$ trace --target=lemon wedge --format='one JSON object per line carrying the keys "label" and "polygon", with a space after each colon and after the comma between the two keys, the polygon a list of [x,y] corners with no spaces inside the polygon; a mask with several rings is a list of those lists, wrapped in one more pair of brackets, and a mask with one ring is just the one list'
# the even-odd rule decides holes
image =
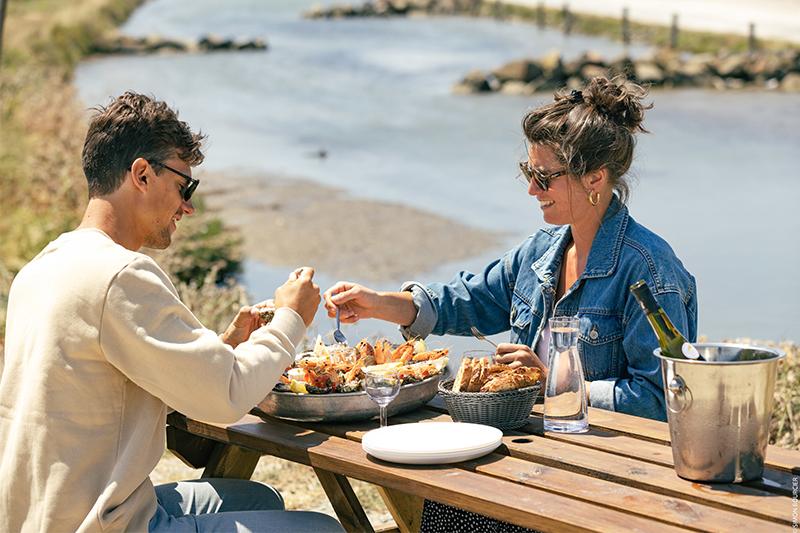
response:
{"label": "lemon wedge", "polygon": [[306,383],[295,380],[290,381],[290,390],[295,393],[302,394],[308,394],[308,390],[306,388]]}

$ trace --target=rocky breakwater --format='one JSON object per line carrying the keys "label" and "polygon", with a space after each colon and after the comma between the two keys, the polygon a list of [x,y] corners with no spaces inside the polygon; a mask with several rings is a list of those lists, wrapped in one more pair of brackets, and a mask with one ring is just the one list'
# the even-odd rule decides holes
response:
{"label": "rocky breakwater", "polygon": [[318,5],[313,7],[303,15],[307,18],[318,19],[328,19],[362,17],[376,17],[422,15],[451,15],[455,14],[472,15],[486,14],[487,5],[497,3],[480,0],[378,0],[366,2],[360,5],[350,4],[340,4],[322,7]]}
{"label": "rocky breakwater", "polygon": [[649,56],[636,59],[625,56],[608,61],[595,52],[587,52],[574,60],[566,61],[557,50],[537,59],[523,59],[510,62],[488,73],[478,70],[468,73],[453,89],[455,93],[462,94],[497,92],[516,95],[529,95],[537,92],[550,91],[561,87],[578,88],[591,77],[623,75],[632,80],[655,87],[668,88],[692,87],[722,89],[738,89],[750,87],[800,92],[800,50],[787,50],[776,52],[699,54],[691,55],[668,50],[660,50]]}
{"label": "rocky breakwater", "polygon": [[95,54],[124,54],[122,55],[165,53],[199,53],[220,51],[265,50],[269,47],[265,40],[260,38],[230,38],[213,35],[205,35],[195,40],[185,40],[168,38],[158,35],[152,35],[144,37],[137,37],[122,35],[114,35],[95,44],[91,52]]}

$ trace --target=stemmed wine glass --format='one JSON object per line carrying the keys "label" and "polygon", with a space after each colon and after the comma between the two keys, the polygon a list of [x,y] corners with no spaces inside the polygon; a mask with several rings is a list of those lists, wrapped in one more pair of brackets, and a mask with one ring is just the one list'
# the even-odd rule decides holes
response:
{"label": "stemmed wine glass", "polygon": [[380,427],[387,427],[387,417],[386,412],[388,404],[398,395],[400,389],[401,381],[394,371],[388,370],[365,371],[365,389],[367,394],[372,400],[378,404],[380,411]]}

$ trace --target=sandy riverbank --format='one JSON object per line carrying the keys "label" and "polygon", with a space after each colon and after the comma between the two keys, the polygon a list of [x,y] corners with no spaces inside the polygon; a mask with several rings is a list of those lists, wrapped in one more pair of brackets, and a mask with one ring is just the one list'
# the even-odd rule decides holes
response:
{"label": "sandy riverbank", "polygon": [[398,204],[353,197],[343,191],[306,181],[267,176],[239,175],[228,177],[224,174],[199,173],[207,209],[218,214],[228,226],[239,228],[243,234],[245,256],[278,267],[294,268],[300,265],[311,265],[333,277],[371,281],[393,281],[426,272],[443,263],[473,257],[498,245],[503,235],[473,227],[429,212]]}

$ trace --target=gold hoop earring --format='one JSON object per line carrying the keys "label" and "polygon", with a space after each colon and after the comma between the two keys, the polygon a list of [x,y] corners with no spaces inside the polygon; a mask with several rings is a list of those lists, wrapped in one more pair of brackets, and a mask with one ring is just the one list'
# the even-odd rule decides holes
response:
{"label": "gold hoop earring", "polygon": [[599,203],[600,197],[600,193],[591,191],[588,194],[588,199],[589,203],[593,206],[595,206]]}

